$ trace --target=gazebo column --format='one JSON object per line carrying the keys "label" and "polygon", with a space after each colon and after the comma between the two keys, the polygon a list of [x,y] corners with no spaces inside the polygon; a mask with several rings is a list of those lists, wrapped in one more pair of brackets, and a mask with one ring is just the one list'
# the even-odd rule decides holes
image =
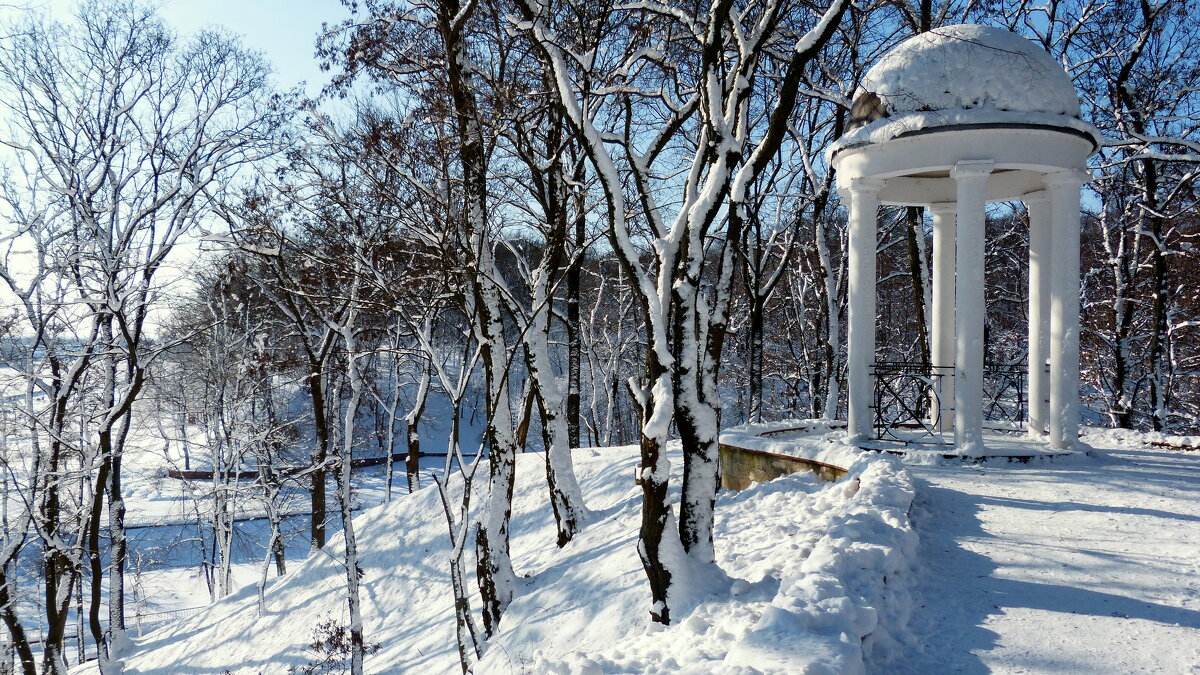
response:
{"label": "gazebo column", "polygon": [[[932,366],[951,367],[954,363],[955,311],[955,216],[956,206],[953,202],[929,205],[933,215],[933,278],[931,348]],[[943,376],[937,379],[938,401],[934,403],[930,412],[931,419],[938,419],[937,431],[948,432],[953,428],[953,414],[954,382],[953,377],[943,371]]]}
{"label": "gazebo column", "polygon": [[847,190],[849,194],[848,317],[847,355],[848,379],[848,419],[847,442],[854,444],[871,438],[873,421],[871,407],[873,389],[870,371],[875,357],[876,301],[876,267],[878,194],[883,181],[866,178],[852,178]]}
{"label": "gazebo column", "polygon": [[983,340],[985,312],[984,272],[985,212],[987,180],[993,168],[993,162],[988,160],[958,162],[950,173],[956,183],[957,203],[955,309],[956,344],[954,370],[954,399],[955,403],[954,438],[957,451],[969,455],[981,454],[984,449],[982,433]]}
{"label": "gazebo column", "polygon": [[1068,449],[1077,444],[1079,421],[1079,325],[1080,189],[1087,175],[1080,171],[1063,171],[1048,174],[1045,179],[1050,201],[1054,263],[1051,270],[1050,337],[1050,386],[1049,423],[1051,448]]}
{"label": "gazebo column", "polygon": [[1052,240],[1050,196],[1045,192],[1035,192],[1025,196],[1024,200],[1028,208],[1029,220],[1028,338],[1028,394],[1029,400],[1027,428],[1031,436],[1042,436],[1048,432],[1050,382],[1046,372],[1046,362],[1049,355],[1051,276],[1054,265],[1051,246]]}

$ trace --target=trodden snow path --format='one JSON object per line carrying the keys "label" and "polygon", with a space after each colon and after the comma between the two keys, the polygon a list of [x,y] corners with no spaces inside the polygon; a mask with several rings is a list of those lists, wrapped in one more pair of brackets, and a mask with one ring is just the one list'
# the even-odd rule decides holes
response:
{"label": "trodden snow path", "polygon": [[920,536],[917,606],[911,624],[913,643],[903,662],[887,664],[888,673],[1200,673],[1200,453],[1111,447],[1065,463],[910,466],[918,481],[912,519]]}

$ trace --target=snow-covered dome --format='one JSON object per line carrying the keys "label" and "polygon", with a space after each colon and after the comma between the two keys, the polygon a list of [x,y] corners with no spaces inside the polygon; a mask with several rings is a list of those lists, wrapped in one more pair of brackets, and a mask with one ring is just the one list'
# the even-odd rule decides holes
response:
{"label": "snow-covered dome", "polygon": [[879,96],[890,114],[910,112],[959,109],[992,108],[1004,111],[1046,113],[1079,117],[1079,101],[1072,81],[1059,64],[1038,44],[1007,30],[981,25],[963,24],[938,28],[906,40],[886,55],[866,73],[860,89]]}
{"label": "snow-covered dome", "polygon": [[1102,142],[1096,129],[1080,119],[1080,103],[1071,78],[1040,44],[1004,29],[973,24],[944,26],[907,39],[879,60],[865,75],[855,96],[846,133],[829,150],[830,157],[845,148],[883,142],[917,132],[967,126],[1020,126],[1061,129],[1089,138],[1095,148]]}

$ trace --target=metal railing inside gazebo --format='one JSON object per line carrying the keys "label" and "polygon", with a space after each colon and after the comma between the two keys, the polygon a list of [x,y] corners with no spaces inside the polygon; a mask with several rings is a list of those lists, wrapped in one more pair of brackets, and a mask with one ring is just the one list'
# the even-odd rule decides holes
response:
{"label": "metal railing inside gazebo", "polygon": [[[875,439],[905,442],[944,443],[940,432],[942,415],[953,415],[954,400],[940,400],[941,382],[953,377],[953,366],[929,365],[917,362],[885,361],[872,364],[871,373],[874,382],[873,403]],[[1011,364],[985,364],[983,382],[983,420],[1018,429],[1024,427],[1028,410],[1027,383],[1028,375],[1026,365],[1022,362]]]}

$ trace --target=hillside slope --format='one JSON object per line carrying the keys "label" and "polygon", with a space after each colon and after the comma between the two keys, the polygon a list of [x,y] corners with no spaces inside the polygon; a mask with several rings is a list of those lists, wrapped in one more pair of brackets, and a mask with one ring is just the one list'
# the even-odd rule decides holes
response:
{"label": "hillside slope", "polygon": [[[911,605],[905,583],[916,543],[906,516],[913,494],[909,473],[891,458],[864,455],[848,480],[829,485],[805,475],[790,476],[735,494],[723,491],[717,505],[718,562],[721,569],[689,569],[676,602],[677,624],[665,629],[648,621],[649,594],[636,550],[641,491],[633,484],[636,447],[578,451],[576,468],[595,521],[564,549],[555,548],[553,520],[546,502],[542,456],[520,456],[513,517],[513,558],[521,578],[516,598],[475,672],[648,673],[858,672],[866,659],[890,659]],[[435,491],[427,489],[365,512],[356,519],[364,572],[363,599],[367,640],[382,644],[379,652],[367,658],[368,673],[460,673],[454,640],[452,602],[448,581],[446,524]],[[314,626],[328,618],[346,622],[339,539],[272,584],[261,612],[252,586],[193,617],[137,640],[124,654],[126,673],[283,673],[314,658],[305,649]]]}

